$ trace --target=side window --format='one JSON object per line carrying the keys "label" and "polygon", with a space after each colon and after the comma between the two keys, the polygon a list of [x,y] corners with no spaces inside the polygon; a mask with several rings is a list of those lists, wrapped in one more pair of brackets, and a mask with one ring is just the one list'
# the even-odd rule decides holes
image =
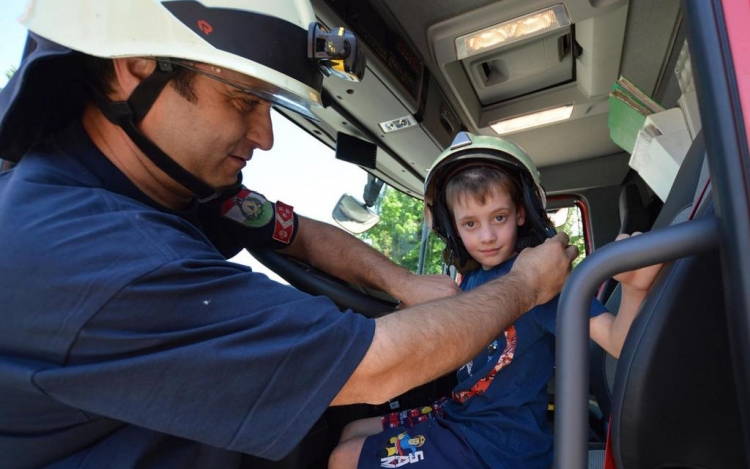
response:
{"label": "side window", "polygon": [[585,207],[581,201],[576,198],[568,197],[563,198],[556,198],[550,201],[547,212],[555,227],[558,232],[565,232],[568,236],[570,240],[570,244],[574,245],[578,248],[580,255],[573,261],[573,267],[576,267],[586,256],[589,252],[589,239],[586,220],[585,219]]}
{"label": "side window", "polygon": [[382,253],[391,260],[413,272],[421,272],[425,274],[440,274],[443,270],[443,259],[442,254],[445,244],[432,232],[427,233],[423,225],[424,218],[422,201],[388,186],[384,186],[374,208],[380,219],[379,223],[367,231],[361,233],[358,237]]}
{"label": "side window", "polygon": [[[281,201],[293,207],[296,213],[305,217],[336,225],[330,214],[343,192],[355,194],[361,198],[362,191],[367,179],[367,173],[357,166],[336,159],[333,150],[314,138],[276,111],[272,111],[272,119],[274,134],[274,147],[269,151],[255,150],[251,160],[243,170],[243,184],[250,189],[263,195],[270,201]],[[251,256],[247,251],[243,251],[232,259],[232,261],[250,266],[254,271],[261,272],[282,283],[286,282]]]}
{"label": "side window", "polygon": [[[295,213],[339,227],[332,214],[343,193],[349,194],[361,203],[363,199],[363,191],[368,181],[368,174],[358,166],[335,159],[334,151],[310,135],[280,114],[272,112],[275,142],[271,151],[256,151],[252,159],[243,171],[243,183],[250,189],[264,195],[270,201],[281,201],[294,207]],[[368,208],[379,216],[379,222],[366,231],[355,235],[396,263],[416,273],[422,264],[424,273],[441,273],[443,242],[431,234],[422,250],[423,226],[422,201],[384,184],[373,207]],[[278,281],[286,282],[255,259],[245,250],[231,260],[248,265],[255,271],[261,272]]]}

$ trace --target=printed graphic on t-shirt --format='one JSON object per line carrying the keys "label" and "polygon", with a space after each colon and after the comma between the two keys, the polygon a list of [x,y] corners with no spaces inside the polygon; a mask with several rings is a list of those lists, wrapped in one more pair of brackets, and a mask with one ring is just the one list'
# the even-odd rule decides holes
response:
{"label": "printed graphic on t-shirt", "polygon": [[424,444],[426,440],[423,435],[410,436],[406,431],[390,438],[388,445],[380,451],[379,458],[380,456],[381,467],[388,468],[395,468],[420,461],[424,459],[424,453],[417,449]]}
{"label": "printed graphic on t-shirt", "polygon": [[498,358],[495,366],[491,369],[487,375],[479,379],[470,389],[461,391],[454,391],[451,395],[456,402],[464,403],[473,396],[483,394],[490,385],[498,372],[512,362],[515,353],[517,342],[517,338],[515,326],[511,326],[504,334],[506,339],[506,347]]}

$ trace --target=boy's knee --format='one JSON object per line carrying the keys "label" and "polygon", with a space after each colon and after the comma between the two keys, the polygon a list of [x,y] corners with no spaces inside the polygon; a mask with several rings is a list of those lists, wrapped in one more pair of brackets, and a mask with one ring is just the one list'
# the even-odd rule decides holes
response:
{"label": "boy's knee", "polygon": [[339,440],[339,444],[340,444],[356,436],[356,425],[355,425],[357,421],[353,421],[344,426],[341,433]]}
{"label": "boy's knee", "polygon": [[380,421],[380,417],[373,417],[375,418],[370,418],[352,421],[345,426],[342,431],[339,442],[342,443],[353,438],[364,437],[378,433],[383,430]]}
{"label": "boy's knee", "polygon": [[365,438],[363,437],[350,439],[340,444],[334,449],[329,458],[329,462],[328,469],[356,469],[361,451]]}

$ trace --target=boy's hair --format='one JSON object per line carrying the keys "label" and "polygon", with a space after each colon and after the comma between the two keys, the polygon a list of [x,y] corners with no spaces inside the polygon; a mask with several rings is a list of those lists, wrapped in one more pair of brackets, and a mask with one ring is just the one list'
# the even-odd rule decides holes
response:
{"label": "boy's hair", "polygon": [[486,165],[476,165],[460,170],[455,174],[451,176],[445,187],[445,199],[447,207],[452,217],[454,205],[467,197],[471,197],[483,204],[490,193],[499,187],[508,193],[516,209],[523,205],[521,182],[519,178],[498,167]]}

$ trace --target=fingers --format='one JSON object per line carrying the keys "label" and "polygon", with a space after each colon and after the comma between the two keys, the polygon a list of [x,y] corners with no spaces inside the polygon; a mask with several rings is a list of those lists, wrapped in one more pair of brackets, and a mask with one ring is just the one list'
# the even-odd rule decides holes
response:
{"label": "fingers", "polygon": [[579,254],[579,251],[577,247],[573,245],[567,245],[565,249],[565,253],[567,256],[570,262],[571,262],[577,258]]}
{"label": "fingers", "polygon": [[545,239],[545,242],[558,242],[562,244],[563,246],[567,246],[569,243],[569,239],[568,235],[564,232],[558,232],[554,237]]}
{"label": "fingers", "polygon": [[564,246],[564,252],[570,262],[579,256],[579,251],[577,247],[569,244],[569,238],[567,234],[563,232],[558,232],[555,236],[551,238],[547,238],[544,242],[546,243],[551,242],[557,242]]}
{"label": "fingers", "polygon": [[537,304],[545,303],[558,294],[570,272],[572,260],[578,256],[578,249],[574,246],[569,245],[569,237],[563,233],[559,233],[553,237],[546,240],[543,244],[536,247],[524,249],[519,255],[512,270],[524,276],[528,284],[535,286],[535,292],[537,296]]}
{"label": "fingers", "polygon": [[626,239],[630,237],[636,236],[642,234],[642,232],[638,231],[636,231],[631,234],[624,233],[618,234],[615,240],[615,241],[619,241],[623,239]]}

